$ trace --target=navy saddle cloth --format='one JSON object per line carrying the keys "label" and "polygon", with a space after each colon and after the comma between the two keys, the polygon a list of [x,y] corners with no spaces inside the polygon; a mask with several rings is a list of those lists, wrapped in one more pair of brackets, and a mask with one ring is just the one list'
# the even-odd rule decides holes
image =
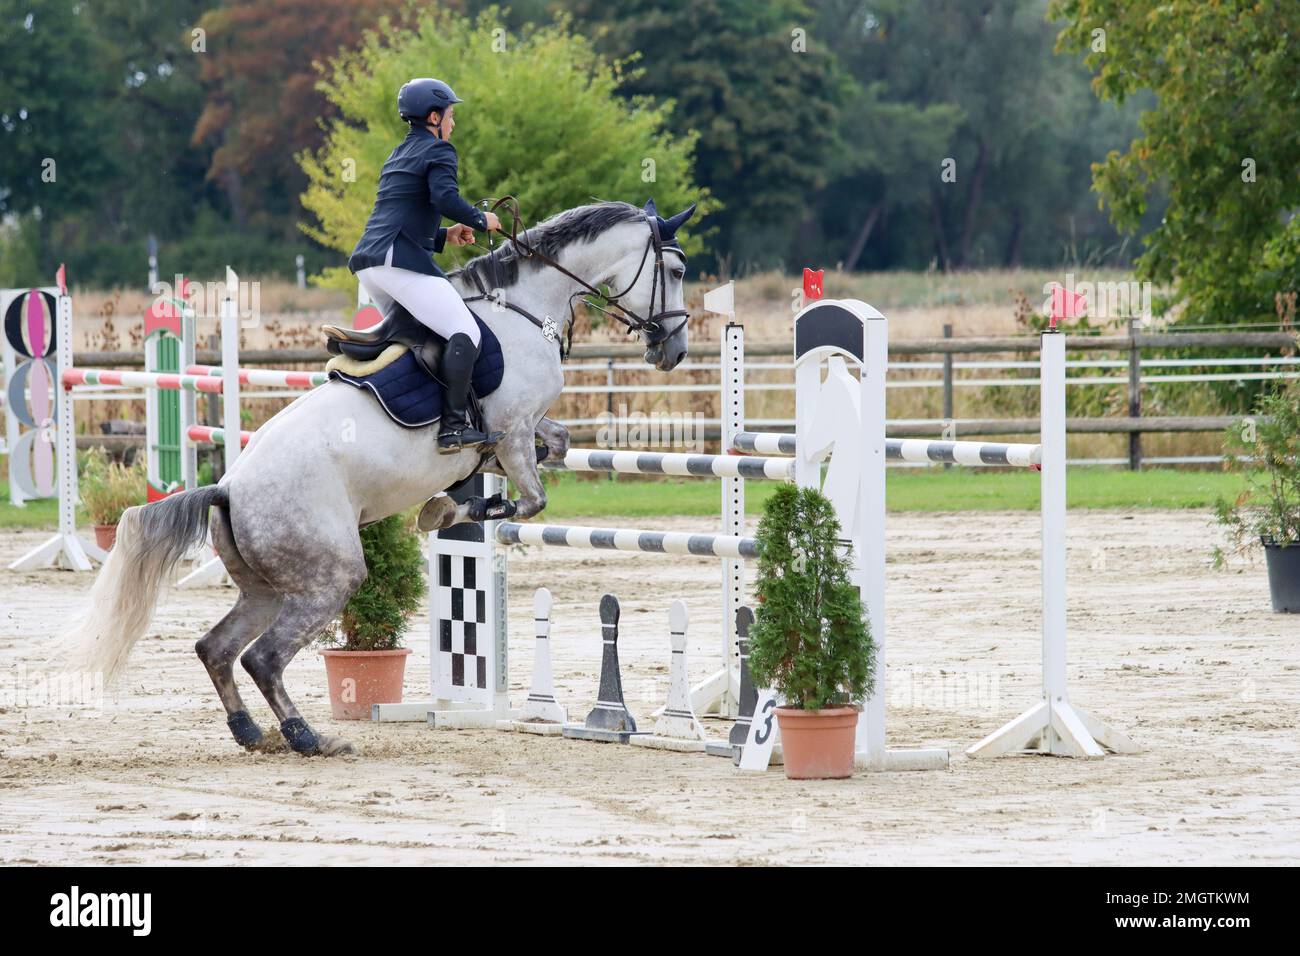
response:
{"label": "navy saddle cloth", "polygon": [[[372,392],[390,418],[402,426],[414,428],[431,424],[440,418],[442,407],[442,386],[424,371],[410,350],[378,372],[365,376],[355,376],[336,370],[329,372],[330,377]],[[504,369],[504,359],[500,344],[494,333],[476,316],[481,336],[480,350],[471,379],[472,392],[481,400],[494,392],[501,385]]]}

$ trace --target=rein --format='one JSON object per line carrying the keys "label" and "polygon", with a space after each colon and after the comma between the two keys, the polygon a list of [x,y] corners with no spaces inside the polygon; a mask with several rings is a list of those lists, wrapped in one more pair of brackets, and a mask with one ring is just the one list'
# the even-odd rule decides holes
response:
{"label": "rein", "polygon": [[[493,296],[484,286],[476,271],[467,270],[479,293],[465,302],[484,300],[496,302],[530,320],[549,338],[553,336],[560,340],[561,358],[566,357],[571,349],[575,315],[575,299],[585,295],[594,295],[619,311],[615,313],[606,307],[587,300],[588,306],[625,325],[630,333],[643,333],[648,348],[653,348],[675,335],[688,321],[687,310],[666,310],[667,279],[663,251],[666,247],[680,251],[680,247],[675,241],[665,244],[661,238],[657,218],[646,213],[645,218],[650,230],[650,235],[637,272],[626,288],[616,294],[608,295],[549,256],[521,240],[518,234],[518,225],[522,217],[515,196],[505,196],[494,201],[489,199],[481,200],[477,205],[493,203],[488,211],[494,212],[505,207],[511,218],[509,240],[523,259],[536,258],[579,284],[583,288],[569,297],[569,315],[564,336],[549,317],[544,322],[521,307],[507,301],[500,295]],[[634,288],[644,269],[652,251],[654,255],[650,304],[653,311],[658,293],[660,310],[644,317],[621,303],[620,299]],[[490,256],[495,250],[489,231],[488,244],[489,261],[495,266],[495,262]],[[670,329],[666,328],[665,320],[678,317],[682,319]]]}

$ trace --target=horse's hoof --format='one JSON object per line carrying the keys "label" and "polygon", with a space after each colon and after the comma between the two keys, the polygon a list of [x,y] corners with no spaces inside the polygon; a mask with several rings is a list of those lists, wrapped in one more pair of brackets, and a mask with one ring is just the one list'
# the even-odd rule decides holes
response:
{"label": "horse's hoof", "polygon": [[291,718],[281,723],[281,731],[290,748],[294,751],[305,756],[319,755],[321,738],[312,730],[302,718]]}
{"label": "horse's hoof", "polygon": [[449,527],[453,524],[457,508],[456,502],[447,495],[439,494],[428,500],[422,508],[417,519],[417,526],[420,531],[427,532],[439,530]]}
{"label": "horse's hoof", "polygon": [[350,755],[355,752],[353,746],[347,741],[337,737],[321,736],[319,740],[319,746],[318,755],[328,757],[333,756]]}
{"label": "horse's hoof", "polygon": [[258,750],[263,744],[265,736],[262,730],[252,719],[246,710],[229,713],[227,723],[233,737],[240,746],[249,750]]}

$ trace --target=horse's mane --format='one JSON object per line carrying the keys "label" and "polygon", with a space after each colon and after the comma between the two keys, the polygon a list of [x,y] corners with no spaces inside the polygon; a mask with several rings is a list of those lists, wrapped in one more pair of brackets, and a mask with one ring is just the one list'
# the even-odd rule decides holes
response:
{"label": "horse's mane", "polygon": [[[566,210],[519,234],[519,238],[530,248],[537,249],[552,259],[558,258],[563,249],[574,242],[591,241],[619,223],[644,221],[644,212],[631,204],[620,201],[605,201]],[[508,240],[493,251],[472,259],[461,268],[450,273],[448,277],[456,277],[464,273],[477,276],[489,287],[507,288],[518,281],[520,264],[529,260],[520,256],[513,242]]]}

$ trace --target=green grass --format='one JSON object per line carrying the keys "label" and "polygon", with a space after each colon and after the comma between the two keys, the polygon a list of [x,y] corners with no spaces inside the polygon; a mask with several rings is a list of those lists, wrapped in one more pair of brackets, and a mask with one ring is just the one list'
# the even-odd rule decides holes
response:
{"label": "green grass", "polygon": [[[590,480],[572,475],[554,476],[548,483],[548,520],[560,520],[575,516],[601,516],[718,515],[720,506],[719,481],[627,478]],[[887,506],[893,511],[1030,510],[1039,507],[1039,477],[1037,472],[926,468],[891,468],[887,476]],[[1154,470],[1135,473],[1099,467],[1070,469],[1068,489],[1068,506],[1082,508],[1202,508],[1211,506],[1218,496],[1234,497],[1244,485],[1243,477],[1224,473]],[[757,515],[775,485],[765,482],[746,483],[746,513]]]}
{"label": "green grass", "polygon": [[[558,522],[578,516],[657,517],[665,515],[718,516],[720,507],[720,481],[699,479],[650,479],[622,476],[612,480],[567,474],[547,476],[549,501],[544,520]],[[888,507],[894,511],[1030,510],[1038,508],[1038,476],[1036,472],[927,468],[891,468],[888,473],[887,492]],[[1068,503],[1073,508],[1208,508],[1218,496],[1233,498],[1244,486],[1243,476],[1216,472],[1153,470],[1136,473],[1100,467],[1079,467],[1069,472]],[[57,522],[57,504],[51,500],[32,502],[22,509],[8,505],[8,486],[0,481],[0,529],[54,528]],[[746,487],[747,513],[758,516],[775,483],[752,481]]]}

